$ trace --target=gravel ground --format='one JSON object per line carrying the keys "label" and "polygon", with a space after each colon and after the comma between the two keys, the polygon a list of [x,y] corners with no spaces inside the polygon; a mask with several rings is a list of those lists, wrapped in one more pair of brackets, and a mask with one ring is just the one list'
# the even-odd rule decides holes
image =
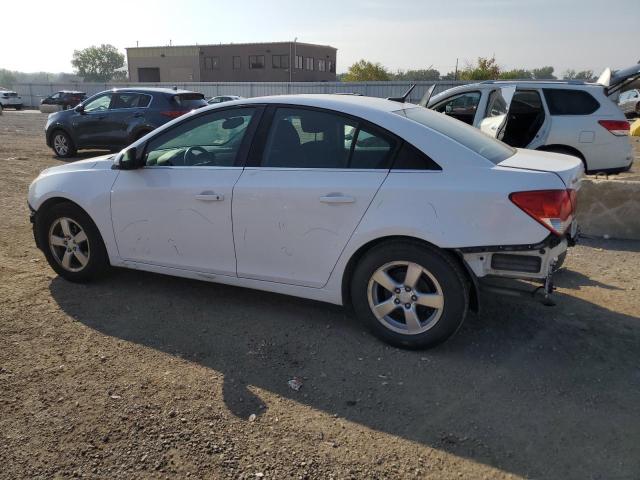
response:
{"label": "gravel ground", "polygon": [[[100,283],[78,286],[57,278],[33,243],[26,204],[27,186],[42,168],[60,163],[43,144],[44,114],[6,111],[0,121],[0,357],[0,479],[98,478],[337,478],[449,478],[640,479],[640,242],[586,239],[569,253],[565,268],[558,276],[557,307],[545,307],[532,301],[486,296],[481,314],[472,314],[457,336],[436,350],[409,352],[387,347],[362,330],[341,308],[279,295],[119,269]],[[304,384],[297,392],[286,383],[297,376]]]}

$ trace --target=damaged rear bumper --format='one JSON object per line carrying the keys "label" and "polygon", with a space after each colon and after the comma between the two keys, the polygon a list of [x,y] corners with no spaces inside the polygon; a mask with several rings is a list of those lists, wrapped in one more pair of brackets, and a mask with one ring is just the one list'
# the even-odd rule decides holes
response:
{"label": "damaged rear bumper", "polygon": [[[544,241],[537,244],[523,245],[473,247],[458,249],[470,273],[475,277],[474,282],[478,291],[520,296],[538,297],[545,305],[554,305],[550,297],[554,289],[553,282],[553,276],[558,261],[570,246],[575,245],[577,237],[577,226],[574,222],[569,233],[561,237],[551,234]],[[508,285],[509,279],[533,281],[542,285],[534,290],[518,288],[523,285]],[[497,284],[491,280],[502,281]]]}

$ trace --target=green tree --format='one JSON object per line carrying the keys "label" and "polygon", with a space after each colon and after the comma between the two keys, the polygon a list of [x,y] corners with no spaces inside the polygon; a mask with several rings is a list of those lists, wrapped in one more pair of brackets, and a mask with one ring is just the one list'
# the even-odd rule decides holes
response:
{"label": "green tree", "polygon": [[5,69],[0,69],[0,86],[6,88],[12,88],[13,84],[16,83],[16,77],[15,72]]}
{"label": "green tree", "polygon": [[554,80],[557,78],[553,75],[554,71],[554,67],[550,66],[544,66],[544,67],[533,69],[532,72],[533,78],[536,80]]}
{"label": "green tree", "polygon": [[498,78],[500,74],[500,68],[496,62],[495,57],[489,58],[479,57],[476,65],[471,64],[466,66],[460,73],[459,77],[463,80],[493,80]]}
{"label": "green tree", "polygon": [[567,69],[563,75],[563,79],[568,80],[581,80],[589,82],[594,81],[597,79],[592,70],[576,71],[572,69]]}
{"label": "green tree", "polygon": [[116,71],[124,67],[124,55],[117,50],[113,45],[103,44],[99,46],[93,46],[80,50],[75,50],[73,54],[72,64],[78,75],[84,78],[84,81],[95,82],[106,82],[112,79]]}
{"label": "green tree", "polygon": [[532,72],[528,70],[522,69],[515,69],[507,71],[502,71],[499,75],[499,79],[512,80],[527,80],[533,78]]}
{"label": "green tree", "polygon": [[390,80],[391,74],[379,63],[373,63],[362,59],[349,67],[348,71],[344,76],[342,80],[346,82],[373,81],[386,81]]}
{"label": "green tree", "polygon": [[[455,71],[451,71],[446,74],[442,75],[441,75],[440,79],[443,80],[456,80],[456,73]],[[457,76],[458,78],[459,76],[459,72]]]}
{"label": "green tree", "polygon": [[395,80],[418,81],[432,81],[440,79],[440,72],[436,69],[430,68],[428,69],[409,70],[405,71],[400,70],[392,76]]}

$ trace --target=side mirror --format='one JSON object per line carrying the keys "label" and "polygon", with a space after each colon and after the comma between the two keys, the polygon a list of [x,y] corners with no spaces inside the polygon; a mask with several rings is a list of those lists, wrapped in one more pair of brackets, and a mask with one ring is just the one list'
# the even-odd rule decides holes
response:
{"label": "side mirror", "polygon": [[144,150],[141,148],[139,149],[135,147],[130,147],[118,154],[118,156],[115,161],[114,166],[115,168],[123,170],[132,170],[141,167],[141,152]]}
{"label": "side mirror", "polygon": [[81,103],[74,108],[74,111],[78,113],[83,114],[85,113],[84,107]]}

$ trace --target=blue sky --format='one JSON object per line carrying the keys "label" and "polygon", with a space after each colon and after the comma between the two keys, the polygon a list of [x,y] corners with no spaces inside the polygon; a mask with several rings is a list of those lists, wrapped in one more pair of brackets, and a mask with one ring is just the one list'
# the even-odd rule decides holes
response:
{"label": "blue sky", "polygon": [[[462,66],[480,56],[495,56],[500,65],[506,68],[530,68],[551,64],[559,73],[568,68],[600,70],[607,66],[618,68],[639,62],[640,54],[637,32],[640,24],[640,0],[619,0],[614,3],[597,0],[329,0],[244,0],[236,2],[211,0],[151,1],[63,1],[25,0],[16,5],[17,16],[30,24],[10,22],[0,28],[1,68],[26,71],[72,71],[70,61],[74,50],[101,43],[111,43],[123,50],[127,46],[172,44],[216,43],[288,40],[297,37],[301,42],[328,44],[338,48],[338,72],[345,71],[351,63],[361,58],[380,62],[391,70],[434,67],[445,73],[453,69],[458,57]],[[62,20],[54,11],[69,12],[69,20]]]}

